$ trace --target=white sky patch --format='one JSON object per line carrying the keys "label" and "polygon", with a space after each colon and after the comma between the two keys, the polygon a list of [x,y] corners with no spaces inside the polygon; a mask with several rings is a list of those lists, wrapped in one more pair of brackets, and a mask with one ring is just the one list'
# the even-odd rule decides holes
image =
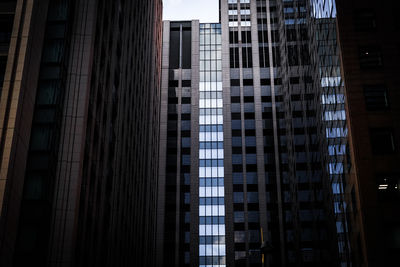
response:
{"label": "white sky patch", "polygon": [[191,20],[195,19],[200,20],[201,23],[215,22],[219,22],[219,0],[163,0],[163,20]]}

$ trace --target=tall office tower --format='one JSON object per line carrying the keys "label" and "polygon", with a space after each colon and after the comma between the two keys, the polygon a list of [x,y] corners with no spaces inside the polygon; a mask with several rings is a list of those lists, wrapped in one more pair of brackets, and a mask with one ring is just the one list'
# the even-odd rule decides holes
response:
{"label": "tall office tower", "polygon": [[154,266],[158,160],[160,78],[161,74],[161,0],[142,1],[70,0],[33,1],[17,0],[0,2],[0,53],[1,58],[0,137],[0,199],[1,207],[0,230],[0,266],[117,266]]}
{"label": "tall office tower", "polygon": [[337,38],[336,13],[336,8],[335,1],[325,1],[315,0],[311,2],[311,9],[310,16],[308,20],[310,41],[310,51],[314,51],[311,55],[312,68],[310,70],[313,77],[317,118],[323,118],[317,121],[319,136],[319,141],[323,159],[326,165],[327,175],[323,179],[332,190],[331,198],[326,201],[334,206],[333,210],[336,221],[339,261],[342,266],[352,266],[354,260],[351,254],[357,251],[357,246],[350,246],[350,238],[349,233],[350,219],[348,213],[348,208],[351,207],[351,201],[347,197],[346,188],[348,171],[351,164],[349,158],[348,135],[345,106],[344,83],[341,72],[340,52]]}
{"label": "tall office tower", "polygon": [[[330,34],[335,32],[335,18],[330,12],[325,19],[317,16],[317,10],[327,10],[328,7],[317,5],[315,11],[308,1],[220,0],[220,24],[201,24],[197,21],[164,21],[163,36],[162,88],[159,194],[158,255],[159,265],[190,266],[335,266],[347,264],[348,243],[337,229],[343,229],[347,223],[343,215],[344,197],[342,187],[346,157],[342,155],[346,142],[346,131],[343,107],[343,85],[341,81],[336,39]],[[326,39],[318,39],[321,33],[328,34]],[[313,50],[316,46],[327,49]],[[330,57],[336,60],[323,60]]]}
{"label": "tall office tower", "polygon": [[399,80],[399,33],[400,27],[396,2],[392,1],[384,1],[380,3],[368,0],[364,1],[351,1],[337,0],[338,30],[346,88],[351,158],[352,166],[346,191],[349,192],[353,204],[349,212],[351,216],[351,237],[352,245],[361,248],[354,252],[355,266],[396,266],[400,249],[400,208],[398,204],[400,197],[400,158],[399,154],[400,130],[400,96],[398,88]]}

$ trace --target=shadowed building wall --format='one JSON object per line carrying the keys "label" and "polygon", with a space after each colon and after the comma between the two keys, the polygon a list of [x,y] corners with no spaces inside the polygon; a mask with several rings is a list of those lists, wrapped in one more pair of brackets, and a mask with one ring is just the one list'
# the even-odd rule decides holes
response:
{"label": "shadowed building wall", "polygon": [[348,181],[347,191],[351,205],[348,209],[352,219],[350,228],[352,246],[356,248],[353,252],[355,266],[396,266],[400,249],[400,224],[399,211],[400,189],[399,144],[400,140],[399,75],[399,35],[400,27],[396,3],[392,1],[385,1],[378,3],[374,1],[347,1],[337,0],[338,32],[346,91],[351,157],[352,166]]}
{"label": "shadowed building wall", "polygon": [[0,266],[84,266],[91,265],[130,266],[138,263],[145,266],[154,265],[157,190],[159,103],[160,93],[161,33],[162,1],[71,1],[67,0],[47,1],[34,1],[16,0],[0,4],[1,30],[1,66],[2,88],[0,101],[1,155],[0,197],[1,201],[0,236]]}

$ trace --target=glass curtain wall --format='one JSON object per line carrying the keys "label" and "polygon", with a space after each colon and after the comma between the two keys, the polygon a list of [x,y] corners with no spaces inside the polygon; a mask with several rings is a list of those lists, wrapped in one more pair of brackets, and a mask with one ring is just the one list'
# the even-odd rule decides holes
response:
{"label": "glass curtain wall", "polygon": [[222,87],[221,56],[221,24],[200,24],[200,69],[199,100],[199,199],[199,257],[200,267],[217,266],[221,267],[226,266],[225,227],[224,172],[223,127],[223,106]]}

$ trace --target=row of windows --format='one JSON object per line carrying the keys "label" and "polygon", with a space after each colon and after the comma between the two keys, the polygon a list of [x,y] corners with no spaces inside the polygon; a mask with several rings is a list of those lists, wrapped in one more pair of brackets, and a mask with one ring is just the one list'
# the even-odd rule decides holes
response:
{"label": "row of windows", "polygon": [[201,159],[199,161],[199,166],[202,167],[222,167],[223,165],[223,159],[209,159],[205,160]]}
{"label": "row of windows", "polygon": [[[252,48],[250,47],[242,47],[242,60],[243,68],[251,68],[253,64],[252,57]],[[239,68],[239,48],[235,47],[234,48],[230,48],[230,67],[233,68]]]}
{"label": "row of windows", "polygon": [[218,256],[208,257],[204,257],[200,256],[199,261],[199,267],[217,266],[219,266],[221,267],[226,265],[226,261],[225,257]]}
{"label": "row of windows", "polygon": [[224,150],[222,149],[200,149],[199,154],[199,159],[223,159],[224,155]]}
{"label": "row of windows", "polygon": [[222,132],[223,130],[223,125],[200,125],[200,132]]}
{"label": "row of windows", "polygon": [[204,187],[219,187],[224,186],[224,178],[222,177],[217,177],[219,176],[212,178],[203,178],[208,176],[212,176],[211,174],[209,175],[203,174],[205,175],[199,175],[199,186]]}
{"label": "row of windows", "polygon": [[[201,108],[199,111],[200,115],[223,115],[223,109],[221,108]],[[200,126],[203,127],[209,127],[207,126]]]}
{"label": "row of windows", "polygon": [[199,225],[199,236],[225,236],[225,225],[223,224],[214,224],[208,225],[210,224],[206,224],[204,225]]}
{"label": "row of windows", "polygon": [[[258,192],[247,192],[247,202],[250,203],[258,203]],[[236,203],[244,203],[244,196],[243,192],[234,192],[233,195],[233,202]]]}
{"label": "row of windows", "polygon": [[199,216],[225,216],[225,206],[223,205],[199,205]]}
{"label": "row of windows", "polygon": [[[223,236],[203,236],[199,238],[199,244],[205,245],[206,244],[224,244],[225,242],[225,237]],[[206,218],[204,217],[200,217],[200,221],[201,220]],[[223,217],[219,217],[223,220],[225,218]],[[216,224],[219,222],[217,221],[218,222],[216,222],[212,224]],[[224,222],[225,221],[221,221],[223,222],[219,224],[223,224]],[[207,218],[212,218],[210,217],[206,217]],[[200,224],[204,224],[206,223],[202,223]],[[218,220],[218,217],[217,218]]]}
{"label": "row of windows", "polygon": [[220,71],[214,71],[208,70],[206,71],[200,71],[200,82],[222,82],[222,72]]}
{"label": "row of windows", "polygon": [[[199,110],[200,110],[199,121],[200,130],[199,135],[199,214],[200,218],[199,229],[199,238],[203,238],[199,245],[200,266],[206,264],[208,260],[222,265],[220,257],[225,255],[225,246],[224,242],[210,244],[210,238],[219,242],[221,237],[225,237],[225,222],[224,218],[225,214],[224,197],[224,178],[223,122],[222,77],[221,67],[222,63],[221,58],[221,35],[220,26],[214,31],[210,30],[210,35],[203,35],[212,24],[200,27],[200,81],[199,85],[200,89]],[[218,256],[216,257],[203,257],[205,256]]]}
{"label": "row of windows", "polygon": [[205,186],[200,186],[199,189],[199,197],[223,197],[225,192],[224,191],[224,186],[213,186],[209,187]]}
{"label": "row of windows", "polygon": [[201,47],[200,50],[206,49],[204,48],[207,46],[215,46],[214,50],[219,50],[222,48],[219,46],[221,43],[221,35],[211,34],[201,34],[200,37],[200,41],[202,45],[203,49]]}
{"label": "row of windows", "polygon": [[224,205],[224,197],[201,197],[203,198],[199,198],[199,205]]}
{"label": "row of windows", "polygon": [[199,83],[199,90],[200,92],[205,91],[222,91],[222,82],[220,81],[212,81],[214,82],[208,81],[202,81],[200,82]]}
{"label": "row of windows", "polygon": [[199,148],[202,149],[222,149],[224,148],[223,143],[223,141],[215,141],[211,142],[199,142]]}

